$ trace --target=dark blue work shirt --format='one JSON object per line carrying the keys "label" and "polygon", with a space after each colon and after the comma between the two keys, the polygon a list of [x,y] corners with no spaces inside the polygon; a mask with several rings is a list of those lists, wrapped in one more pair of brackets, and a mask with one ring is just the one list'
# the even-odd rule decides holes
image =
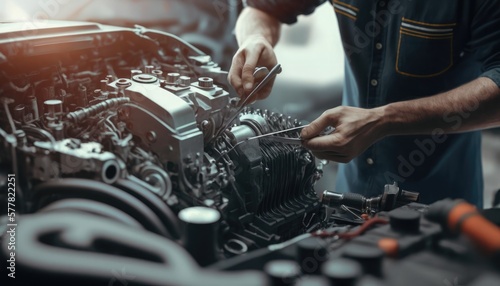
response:
{"label": "dark blue work shirt", "polygon": [[[344,0],[340,1],[334,0],[332,4],[337,16],[346,59],[345,64],[345,83],[343,105],[371,108],[394,102],[414,99],[433,95],[450,90],[479,77],[488,77],[500,86],[500,1],[496,0]],[[428,203],[447,197],[464,199],[481,207],[483,202],[483,182],[481,162],[481,132],[472,132],[457,134],[444,134],[442,129],[436,128],[430,136],[393,136],[382,139],[349,163],[340,165],[336,189],[341,192],[354,192],[372,196],[380,194],[385,184],[395,181],[404,189],[421,192],[421,202]],[[311,13],[325,0],[247,0],[247,4],[275,16],[282,22],[290,24],[296,21],[298,15]],[[479,102],[456,114],[443,114],[442,120],[457,129],[478,107]]]}

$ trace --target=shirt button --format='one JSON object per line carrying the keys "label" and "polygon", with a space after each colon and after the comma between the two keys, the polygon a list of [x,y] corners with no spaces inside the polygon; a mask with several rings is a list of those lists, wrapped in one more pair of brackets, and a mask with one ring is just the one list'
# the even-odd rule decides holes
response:
{"label": "shirt button", "polygon": [[376,43],[376,45],[375,46],[377,50],[381,50],[383,46],[381,43]]}
{"label": "shirt button", "polygon": [[386,3],[384,1],[380,1],[379,3],[380,7],[384,7]]}
{"label": "shirt button", "polygon": [[378,81],[374,79],[373,78],[370,82],[372,86],[377,86],[378,85]]}
{"label": "shirt button", "polygon": [[367,158],[366,161],[368,165],[373,165],[374,164],[374,160],[371,158]]}

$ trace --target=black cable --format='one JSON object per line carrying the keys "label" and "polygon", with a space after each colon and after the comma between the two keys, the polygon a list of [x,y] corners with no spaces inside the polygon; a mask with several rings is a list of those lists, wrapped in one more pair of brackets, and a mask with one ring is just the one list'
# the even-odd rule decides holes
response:
{"label": "black cable", "polygon": [[132,181],[124,179],[118,179],[115,185],[117,187],[129,194],[132,195],[138,199],[154,212],[175,240],[176,239],[180,239],[180,229],[179,222],[175,214],[171,210],[166,203],[162,201],[159,197],[140,185]]}
{"label": "black cable", "polygon": [[136,220],[126,213],[110,205],[102,203],[97,201],[86,199],[72,199],[65,199],[57,201],[48,205],[39,211],[40,212],[67,211],[71,211],[91,214],[111,219],[113,220],[135,228],[142,229],[142,225]]}
{"label": "black cable", "polygon": [[52,146],[55,146],[56,142],[56,141],[52,134],[49,132],[43,129],[35,127],[27,126],[22,126],[20,129],[24,131],[28,134],[35,135],[40,135],[44,137],[46,139],[51,142]]}
{"label": "black cable", "polygon": [[62,198],[81,198],[94,200],[111,205],[127,213],[142,224],[145,229],[169,238],[173,238],[172,237],[156,214],[142,202],[135,197],[113,186],[100,182],[86,179],[68,178],[69,179],[53,180],[38,185],[33,189],[32,196],[32,201],[37,203],[32,211],[39,209],[50,202]]}

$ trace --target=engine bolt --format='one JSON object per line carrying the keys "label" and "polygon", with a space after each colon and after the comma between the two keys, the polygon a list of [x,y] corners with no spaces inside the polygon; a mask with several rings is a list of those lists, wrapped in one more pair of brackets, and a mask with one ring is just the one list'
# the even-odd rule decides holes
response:
{"label": "engine bolt", "polygon": [[155,132],[153,131],[148,131],[146,135],[147,140],[152,143],[156,142],[157,136]]}
{"label": "engine bolt", "polygon": [[180,76],[180,74],[178,73],[168,73],[166,79],[167,84],[175,84],[179,78]]}
{"label": "engine bolt", "polygon": [[213,87],[213,79],[208,77],[202,77],[198,79],[199,85],[201,87],[205,88],[209,88]]}
{"label": "engine bolt", "polygon": [[163,72],[160,70],[154,70],[153,69],[152,74],[158,78],[159,79],[163,79]]}
{"label": "engine bolt", "polygon": [[130,80],[129,79],[121,78],[117,80],[116,85],[119,87],[127,87],[131,85],[132,84]]}
{"label": "engine bolt", "polygon": [[108,80],[106,79],[102,79],[104,80],[100,80],[100,89],[103,91],[107,91],[108,85]]}
{"label": "engine bolt", "polygon": [[131,79],[135,76],[143,73],[142,72],[141,70],[140,70],[131,70]]}
{"label": "engine bolt", "polygon": [[27,141],[26,137],[26,133],[22,130],[17,130],[16,129],[15,134],[17,141],[18,147],[22,147],[26,146]]}
{"label": "engine bolt", "polygon": [[205,121],[202,121],[201,126],[203,130],[209,129],[208,128],[210,124],[211,123],[207,120],[203,120]]}
{"label": "engine bolt", "polygon": [[148,74],[152,74],[152,72],[155,67],[151,65],[147,65],[146,67],[145,65],[145,73]]}
{"label": "engine bolt", "polygon": [[312,161],[312,159],[309,153],[304,153],[300,158],[300,162],[305,165],[310,164]]}
{"label": "engine bolt", "polygon": [[191,78],[187,76],[180,76],[180,85],[183,86],[189,86],[191,83]]}

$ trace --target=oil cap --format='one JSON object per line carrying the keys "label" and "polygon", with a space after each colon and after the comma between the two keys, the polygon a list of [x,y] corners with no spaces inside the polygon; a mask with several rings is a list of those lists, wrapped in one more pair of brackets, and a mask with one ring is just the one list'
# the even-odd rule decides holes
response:
{"label": "oil cap", "polygon": [[297,261],[301,268],[303,274],[319,274],[323,263],[328,260],[327,244],[324,240],[316,237],[309,237],[297,243]]}
{"label": "oil cap", "polygon": [[389,212],[390,223],[391,229],[398,232],[413,233],[418,233],[420,226],[420,213],[409,209],[400,209],[402,208]]}
{"label": "oil cap", "polygon": [[271,285],[276,286],[281,286],[294,285],[295,282],[300,275],[300,267],[295,261],[291,260],[274,260],[269,262],[264,266],[264,270],[272,282]]}
{"label": "oil cap", "polygon": [[201,266],[205,266],[214,262],[217,260],[217,238],[220,214],[217,210],[206,207],[197,206],[183,209],[179,212],[178,216],[181,222],[181,226],[183,227],[183,241],[186,249]]}
{"label": "oil cap", "polygon": [[352,244],[347,245],[343,253],[342,257],[349,258],[355,260],[360,263],[365,273],[373,275],[378,277],[381,276],[382,270],[382,265],[384,254],[382,250],[374,246],[368,246],[356,244]]}
{"label": "oil cap", "polygon": [[356,281],[363,273],[362,268],[360,264],[354,260],[345,258],[337,258],[327,261],[322,267],[322,274],[327,277],[332,285],[339,286],[354,286]]}

